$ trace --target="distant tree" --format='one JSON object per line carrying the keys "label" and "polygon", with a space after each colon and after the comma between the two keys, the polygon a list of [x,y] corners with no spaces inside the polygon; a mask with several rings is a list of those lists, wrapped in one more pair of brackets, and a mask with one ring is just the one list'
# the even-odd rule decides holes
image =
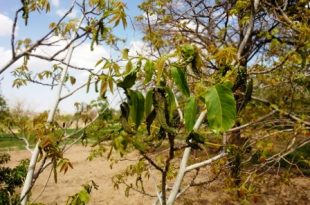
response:
{"label": "distant tree", "polygon": [[97,100],[93,100],[90,104],[99,114],[99,118],[102,120],[111,120],[113,116],[113,110],[110,106],[106,100],[107,99],[101,99],[100,96]]}
{"label": "distant tree", "polygon": [[19,201],[19,195],[20,194],[16,193],[18,188],[22,186],[27,173],[28,160],[24,161],[23,161],[17,166],[13,168],[7,167],[6,168],[5,164],[10,161],[10,156],[11,155],[2,153],[1,155],[0,153],[0,204],[16,205],[20,204]]}
{"label": "distant tree", "polygon": [[0,95],[0,121],[4,119],[9,113],[9,110],[6,103],[5,98],[4,100],[3,96]]}
{"label": "distant tree", "polygon": [[7,106],[6,102],[3,96],[0,95],[0,134],[6,130],[7,124],[8,123],[7,120],[10,114],[9,109]]}

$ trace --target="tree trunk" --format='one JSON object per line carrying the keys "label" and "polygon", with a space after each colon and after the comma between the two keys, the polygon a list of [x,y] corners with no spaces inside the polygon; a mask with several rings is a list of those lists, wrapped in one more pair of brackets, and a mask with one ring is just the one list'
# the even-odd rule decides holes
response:
{"label": "tree trunk", "polygon": [[[39,153],[39,147],[40,141],[39,139],[32,153],[32,154],[26,177],[21,194],[20,198],[21,202],[21,205],[26,205],[29,197],[29,193],[32,187],[34,182],[33,183],[34,172],[37,160]],[[69,66],[68,66],[70,62],[74,48],[74,44],[73,44],[69,47],[68,51],[65,62],[66,62],[67,66],[63,69],[60,82],[57,90],[54,103],[51,108],[48,115],[47,123],[52,123],[54,120],[55,114],[61,99],[61,94],[64,83],[67,73]],[[78,33],[74,33],[71,39],[75,39]],[[79,25],[82,23],[83,19],[82,17],[79,24]]]}

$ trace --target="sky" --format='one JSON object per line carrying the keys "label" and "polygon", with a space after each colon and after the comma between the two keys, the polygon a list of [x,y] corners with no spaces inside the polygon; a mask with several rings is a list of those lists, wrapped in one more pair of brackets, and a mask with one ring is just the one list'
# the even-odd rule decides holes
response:
{"label": "sky", "polygon": [[[18,89],[12,87],[13,79],[11,72],[20,64],[20,60],[0,75],[0,93],[6,100],[10,108],[12,108],[18,105],[22,105],[23,109],[37,112],[41,112],[49,109],[54,101],[56,89],[51,90],[51,88],[30,83],[26,86],[21,87]],[[52,10],[48,13],[42,12],[31,13],[27,27],[23,21],[20,17],[17,26],[16,40],[30,38],[34,40],[38,39],[48,31],[48,25],[52,22],[60,18],[71,4],[72,0],[50,0]],[[10,59],[11,55],[10,42],[13,19],[17,9],[21,7],[20,0],[0,0],[0,68]],[[90,51],[90,43],[86,42],[75,50],[71,62],[75,65],[90,67],[94,67],[100,57],[109,57],[116,55],[112,49],[104,46],[96,47],[94,51]],[[131,53],[141,52],[144,48],[144,44],[141,40],[142,36],[138,29],[133,27],[128,17],[128,26],[125,31],[121,26],[115,29],[115,34],[120,37],[126,39],[126,43],[122,46],[129,48]],[[88,103],[99,96],[92,89],[88,94],[83,88],[73,96],[62,101],[58,108],[64,113],[72,113],[75,111],[74,102],[84,102]],[[125,0],[127,7],[127,14],[134,22],[134,16],[142,14],[137,7],[141,0]],[[29,69],[36,71],[46,70],[51,67],[52,63],[36,59],[32,59],[29,63]],[[77,82],[75,86],[79,86],[88,79],[88,73],[80,73],[77,77]],[[115,97],[109,94],[108,99],[115,107],[119,102],[119,97]],[[42,48],[35,51],[39,53],[48,53],[54,48]],[[78,18],[79,14],[77,8],[70,14],[70,18]],[[65,87],[64,94],[72,91],[75,87]],[[73,74],[75,71],[68,71]]]}

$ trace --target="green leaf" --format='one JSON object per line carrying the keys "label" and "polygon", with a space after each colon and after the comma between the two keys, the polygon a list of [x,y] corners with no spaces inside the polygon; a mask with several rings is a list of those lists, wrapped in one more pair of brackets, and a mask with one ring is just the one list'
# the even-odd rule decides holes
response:
{"label": "green leaf", "polygon": [[89,75],[88,80],[86,86],[86,93],[88,93],[90,88],[91,78],[92,80],[92,75]]}
{"label": "green leaf", "polygon": [[127,25],[126,15],[125,10],[126,7],[124,3],[120,1],[112,1],[112,3],[111,7],[113,8],[112,13],[113,14],[111,19],[110,19],[109,23],[113,23],[114,21],[114,27],[118,26],[118,25],[122,20],[123,28],[125,29]]}
{"label": "green leaf", "polygon": [[96,67],[103,62],[103,59],[101,59],[97,61],[95,65],[95,67]]}
{"label": "green leaf", "polygon": [[153,99],[153,103],[154,109],[156,113],[156,118],[162,128],[166,131],[172,134],[175,134],[176,130],[172,127],[169,126],[169,120],[167,114],[167,110],[168,112],[166,105],[168,104],[167,102],[166,93],[165,89],[161,88],[158,88],[154,89]]}
{"label": "green leaf", "polygon": [[109,88],[111,93],[113,94],[114,93],[113,89],[114,91],[113,86],[114,88],[113,78],[110,76],[108,79]]}
{"label": "green leaf", "polygon": [[70,82],[73,86],[76,82],[76,78],[72,76],[70,76]]}
{"label": "green leaf", "polygon": [[235,123],[236,111],[236,104],[230,85],[225,83],[226,84],[219,84],[214,86],[210,88],[204,96],[207,107],[208,113],[208,120],[210,128],[215,132],[224,132],[231,128],[234,124]]}
{"label": "green leaf", "polygon": [[170,87],[165,87],[166,94],[166,98],[168,106],[169,117],[170,121],[173,117],[174,111],[176,110],[176,106],[175,97]]}
{"label": "green leaf", "polygon": [[107,59],[101,69],[106,69],[110,67],[111,66],[111,62],[108,60]]}
{"label": "green leaf", "polygon": [[84,189],[79,192],[79,197],[82,203],[83,201],[85,204],[89,202],[90,198],[89,193]]}
{"label": "green leaf", "polygon": [[126,64],[125,70],[126,68],[125,72],[126,74],[130,72],[131,70],[132,72],[133,65],[131,61],[127,61],[129,62]]}
{"label": "green leaf", "polygon": [[154,108],[152,111],[153,112],[151,112],[147,115],[145,116],[147,116],[146,119],[147,130],[149,135],[151,134],[151,126],[154,121],[156,117],[156,112]]}
{"label": "green leaf", "polygon": [[113,68],[116,75],[120,75],[120,67],[117,63],[113,63]]}
{"label": "green leaf", "polygon": [[135,124],[136,125],[136,129],[138,128],[142,121],[143,120],[145,107],[144,106],[144,97],[141,92],[129,90],[129,93],[128,93],[130,100],[129,104],[130,108],[130,116],[132,120]]}
{"label": "green leaf", "polygon": [[153,91],[152,89],[148,91],[146,95],[145,104],[145,115],[148,116],[151,111],[153,102]]}
{"label": "green leaf", "polygon": [[135,83],[137,76],[137,70],[135,70],[131,72],[126,75],[123,81],[122,81],[117,84],[118,86],[123,88],[126,89],[131,88]]}
{"label": "green leaf", "polygon": [[231,64],[234,60],[236,60],[237,49],[235,47],[229,46],[227,47],[223,47],[218,49],[217,53],[214,54],[214,58],[217,62],[217,63],[221,64],[225,64],[227,65]]}
{"label": "green leaf", "polygon": [[133,141],[132,144],[133,142],[134,147],[140,151],[144,152],[145,150],[145,146],[142,139],[142,136],[136,136]]}
{"label": "green leaf", "polygon": [[154,62],[150,60],[147,60],[144,66],[145,76],[145,81],[143,82],[147,83],[151,81],[152,80],[152,76],[154,72],[155,66]]}
{"label": "green leaf", "polygon": [[128,119],[130,110],[129,106],[127,102],[123,102],[120,106],[121,110],[121,115],[120,119],[122,126],[123,130],[129,134],[135,134],[134,130],[132,130],[132,128],[130,124],[128,123]]}
{"label": "green leaf", "polygon": [[128,60],[128,56],[129,50],[130,49],[126,48],[122,50],[122,58],[126,60]]}
{"label": "green leaf", "polygon": [[191,96],[188,100],[185,106],[184,113],[185,126],[188,132],[192,131],[193,128],[196,120],[196,116],[198,111],[198,109],[195,97],[193,96]]}
{"label": "green leaf", "polygon": [[184,72],[180,67],[172,66],[171,71],[172,76],[175,83],[180,90],[184,95],[188,97],[190,96],[190,92],[185,76]]}
{"label": "green leaf", "polygon": [[108,83],[106,79],[102,79],[101,81],[100,96],[103,98],[105,98],[106,90],[107,92]]}
{"label": "green leaf", "polygon": [[157,75],[157,85],[160,85],[160,83],[164,70],[165,62],[167,57],[163,56],[164,57],[160,57],[156,62],[155,67],[156,65]]}
{"label": "green leaf", "polygon": [[97,81],[96,79],[95,86],[95,92],[98,93],[98,83],[100,82],[99,78]]}
{"label": "green leaf", "polygon": [[113,141],[114,148],[120,152],[121,156],[123,155],[127,146],[128,142],[126,139],[123,138],[125,137],[119,136],[115,138],[114,139],[114,143]]}
{"label": "green leaf", "polygon": [[181,49],[182,54],[185,61],[191,60],[194,57],[195,53],[195,47],[193,45],[189,44],[184,44]]}

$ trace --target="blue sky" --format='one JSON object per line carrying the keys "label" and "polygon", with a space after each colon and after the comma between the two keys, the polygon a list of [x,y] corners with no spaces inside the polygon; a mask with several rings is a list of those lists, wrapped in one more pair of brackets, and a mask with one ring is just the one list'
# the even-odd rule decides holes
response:
{"label": "blue sky", "polygon": [[[18,62],[0,76],[0,92],[5,98],[11,108],[18,104],[22,104],[23,108],[38,112],[48,110],[55,95],[55,90],[30,83],[27,87],[16,88],[12,88],[12,84],[13,80],[11,72],[18,64]],[[72,2],[71,0],[50,0],[52,8],[50,12],[46,14],[45,12],[39,13],[31,13],[27,27],[21,18],[19,20],[16,39],[30,38],[34,40],[39,38],[48,31],[48,25],[52,22],[60,18],[60,14],[64,12]],[[10,58],[10,39],[13,19],[16,10],[21,7],[20,0],[0,0],[0,67],[6,63]],[[97,47],[93,53],[89,48],[89,42],[85,42],[87,43],[79,48],[73,55],[72,62],[81,65],[89,67],[94,66],[97,60],[102,56],[108,57],[115,54],[110,48],[104,47]],[[143,44],[141,40],[141,34],[138,30],[134,30],[128,17],[128,26],[125,31],[121,26],[115,29],[116,35],[126,39],[126,43],[122,46],[130,48],[133,53],[137,51],[142,50]],[[74,110],[73,102],[89,102],[93,99],[97,99],[97,94],[93,92],[86,94],[85,90],[81,90],[74,96],[62,102],[59,107],[64,113],[72,113]],[[125,0],[127,7],[127,15],[133,20],[136,15],[142,14],[137,7],[141,0]],[[30,62],[29,66],[31,70],[47,70],[52,64],[35,59]],[[77,76],[77,86],[87,79],[87,74],[83,73]],[[75,9],[71,15],[78,18],[78,11]],[[117,104],[115,97],[109,95],[109,100],[115,99],[113,104]],[[75,88],[71,87],[64,91],[67,92]],[[43,51],[48,53],[48,50]]]}

